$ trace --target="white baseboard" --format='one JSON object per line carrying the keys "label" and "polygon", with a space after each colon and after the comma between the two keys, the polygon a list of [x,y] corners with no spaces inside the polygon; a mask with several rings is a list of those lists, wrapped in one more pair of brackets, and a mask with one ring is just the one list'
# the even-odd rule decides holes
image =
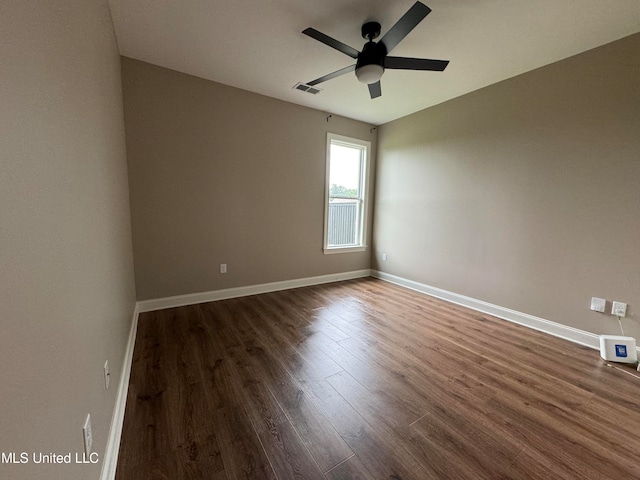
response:
{"label": "white baseboard", "polygon": [[140,313],[163,309],[221,300],[302,287],[366,277],[371,276],[371,270],[365,269],[355,271],[310,277],[269,283],[189,294],[139,301],[137,305]]}
{"label": "white baseboard", "polygon": [[124,418],[133,355],[135,343],[139,312],[140,312],[137,303],[134,310],[120,378],[116,400],[102,466],[100,480],[114,480],[115,477],[119,450]]}
{"label": "white baseboard", "polygon": [[383,272],[372,270],[371,276],[392,283],[456,304],[540,331],[579,344],[599,350],[599,335],[538,317],[465,296]]}

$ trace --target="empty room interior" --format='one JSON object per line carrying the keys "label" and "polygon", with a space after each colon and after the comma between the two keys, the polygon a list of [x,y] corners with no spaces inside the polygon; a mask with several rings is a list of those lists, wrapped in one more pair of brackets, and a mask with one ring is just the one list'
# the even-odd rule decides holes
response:
{"label": "empty room interior", "polygon": [[168,0],[1,0],[0,5],[0,241],[2,312],[0,323],[0,478],[13,480],[252,479],[640,479],[640,179],[640,4],[637,0],[558,2],[552,0],[460,2],[434,1]]}

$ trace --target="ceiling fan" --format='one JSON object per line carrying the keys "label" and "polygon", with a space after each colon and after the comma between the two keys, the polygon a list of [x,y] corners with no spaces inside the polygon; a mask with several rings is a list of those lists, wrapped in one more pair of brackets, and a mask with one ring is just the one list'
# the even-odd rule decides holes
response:
{"label": "ceiling fan", "polygon": [[372,99],[382,96],[380,78],[386,69],[397,69],[443,71],[450,61],[414,58],[387,56],[431,11],[430,8],[418,1],[386,33],[377,43],[373,41],[381,33],[381,25],[377,22],[368,22],[362,25],[361,29],[362,37],[367,40],[361,52],[312,28],[305,29],[302,33],[331,47],[355,59],[356,63],[319,78],[307,83],[310,87],[355,70],[355,74],[360,82],[368,84],[368,88]]}

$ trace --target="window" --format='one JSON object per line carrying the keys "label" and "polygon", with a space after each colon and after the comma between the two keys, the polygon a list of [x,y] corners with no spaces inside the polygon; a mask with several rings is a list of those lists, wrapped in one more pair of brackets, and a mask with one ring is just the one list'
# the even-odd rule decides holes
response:
{"label": "window", "polygon": [[358,140],[329,133],[327,139],[327,163],[325,197],[324,253],[335,253],[359,251],[365,250],[367,197],[367,184],[366,180],[370,153],[370,142]]}

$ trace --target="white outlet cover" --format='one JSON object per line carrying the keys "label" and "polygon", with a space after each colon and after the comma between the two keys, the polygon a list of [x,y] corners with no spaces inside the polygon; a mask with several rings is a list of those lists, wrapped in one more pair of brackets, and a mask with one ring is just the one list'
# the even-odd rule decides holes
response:
{"label": "white outlet cover", "polygon": [[596,297],[592,297],[591,302],[591,310],[599,312],[604,312],[605,310],[606,300],[601,298]]}
{"label": "white outlet cover", "polygon": [[90,414],[88,414],[83,427],[83,432],[84,446],[85,454],[87,457],[90,455],[92,446],[92,431]]}
{"label": "white outlet cover", "polygon": [[110,380],[110,375],[108,359],[105,363],[103,368],[104,372],[105,389],[109,390]]}
{"label": "white outlet cover", "polygon": [[626,315],[627,304],[622,302],[614,301],[612,304],[612,309],[611,314],[614,315],[621,317],[625,317]]}

